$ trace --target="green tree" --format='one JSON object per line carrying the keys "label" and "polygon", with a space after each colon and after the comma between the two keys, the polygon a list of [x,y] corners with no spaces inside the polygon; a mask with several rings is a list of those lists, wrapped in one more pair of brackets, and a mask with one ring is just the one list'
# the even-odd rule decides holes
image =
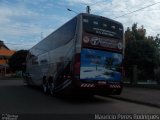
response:
{"label": "green tree", "polygon": [[10,67],[13,71],[20,71],[25,72],[26,66],[26,57],[28,53],[28,50],[20,50],[18,51],[11,56],[11,58],[10,58],[8,63]]}
{"label": "green tree", "polygon": [[154,77],[154,70],[158,65],[159,67],[160,57],[160,51],[159,53],[160,47],[160,40],[158,35],[155,37],[149,36],[151,37],[146,37],[146,31],[142,25],[139,29],[137,26],[137,23],[135,23],[134,25],[133,23],[132,29],[128,28],[127,29],[125,32],[126,47],[125,52],[125,56],[124,63],[126,71],[127,77],[133,78],[132,77],[133,66],[135,66],[136,65],[138,69],[138,75],[139,79],[145,79],[143,80],[155,78]]}

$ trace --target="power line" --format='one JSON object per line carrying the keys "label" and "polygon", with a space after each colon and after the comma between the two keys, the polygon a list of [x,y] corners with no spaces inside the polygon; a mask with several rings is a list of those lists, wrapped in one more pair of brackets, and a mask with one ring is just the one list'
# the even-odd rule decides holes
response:
{"label": "power line", "polygon": [[133,13],[140,11],[147,8],[155,5],[159,3],[160,3],[160,2],[155,2],[157,3],[154,3],[150,5],[140,8],[134,11],[129,12],[120,16],[118,16],[112,19],[114,19],[119,18]]}

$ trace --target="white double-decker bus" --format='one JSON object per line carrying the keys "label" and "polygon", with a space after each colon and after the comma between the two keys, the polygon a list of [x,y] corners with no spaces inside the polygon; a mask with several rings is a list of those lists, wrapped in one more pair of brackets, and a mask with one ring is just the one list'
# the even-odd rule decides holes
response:
{"label": "white double-decker bus", "polygon": [[52,94],[70,89],[75,91],[88,92],[95,94],[120,94],[122,90],[122,64],[124,44],[123,39],[123,28],[122,24],[116,21],[100,16],[85,13],[81,13],[63,25],[58,29],[45,38],[29,50],[29,53],[27,57],[27,73],[26,80],[29,85],[34,85],[42,87],[44,92]]}

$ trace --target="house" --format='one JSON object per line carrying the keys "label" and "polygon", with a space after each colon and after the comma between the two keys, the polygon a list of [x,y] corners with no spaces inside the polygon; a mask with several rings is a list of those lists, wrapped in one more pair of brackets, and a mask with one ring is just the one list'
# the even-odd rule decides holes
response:
{"label": "house", "polygon": [[0,77],[3,77],[10,73],[10,70],[8,64],[7,65],[9,58],[16,52],[11,50],[4,44],[4,42],[0,40]]}

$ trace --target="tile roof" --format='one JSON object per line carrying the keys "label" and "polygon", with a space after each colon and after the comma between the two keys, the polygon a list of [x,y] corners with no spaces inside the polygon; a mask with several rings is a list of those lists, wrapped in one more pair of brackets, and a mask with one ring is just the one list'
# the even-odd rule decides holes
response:
{"label": "tile roof", "polygon": [[6,50],[0,50],[0,56],[11,56],[17,51]]}
{"label": "tile roof", "polygon": [[0,49],[4,48],[8,50],[10,50],[4,43],[4,42],[0,40]]}

